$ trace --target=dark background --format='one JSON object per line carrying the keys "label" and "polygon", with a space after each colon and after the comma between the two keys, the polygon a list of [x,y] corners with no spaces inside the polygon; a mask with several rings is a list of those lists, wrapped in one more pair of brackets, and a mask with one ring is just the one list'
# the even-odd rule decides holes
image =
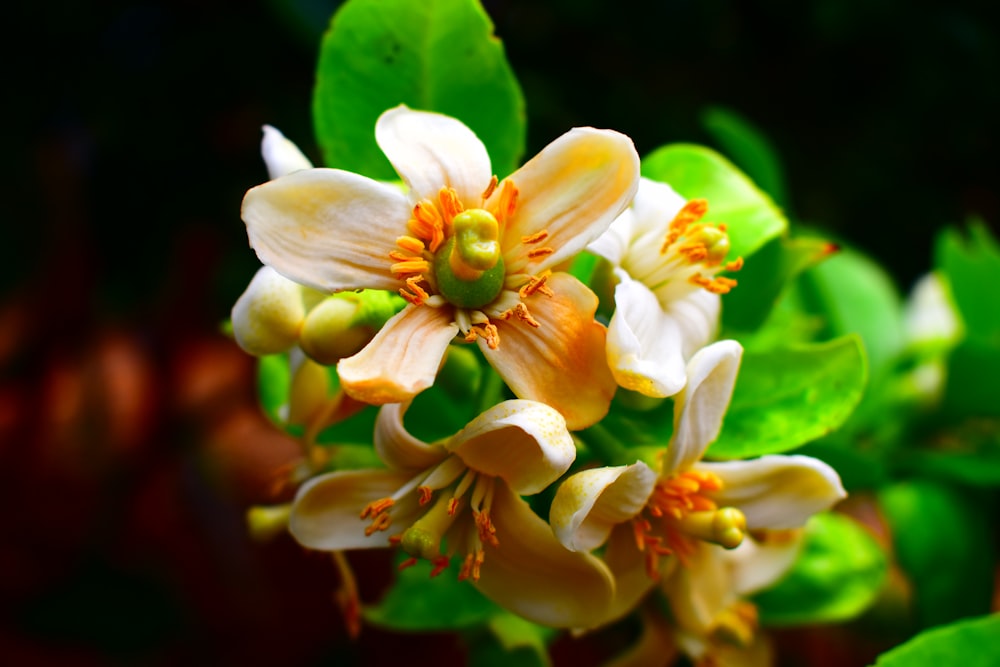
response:
{"label": "dark background", "polygon": [[[259,154],[260,125],[274,124],[319,162],[310,122],[310,97],[319,39],[334,5],[330,0],[218,2],[174,1],[80,3],[56,0],[7,10],[2,51],[4,70],[3,235],[0,254],[0,492],[6,524],[0,543],[0,652],[30,664],[215,662],[333,664],[361,655],[376,665],[390,646],[377,631],[366,628],[360,648],[347,648],[331,592],[337,580],[324,557],[305,556],[287,539],[256,547],[245,537],[241,515],[247,503],[269,501],[275,468],[294,457],[295,447],[261,421],[253,400],[253,364],[216,330],[257,266],[238,213],[243,191],[267,178]],[[930,266],[934,231],[977,214],[996,230],[1000,216],[997,120],[1000,116],[1000,29],[990,2],[814,1],[810,2],[494,0],[485,3],[526,94],[530,155],[574,124],[614,128],[632,136],[641,154],[672,141],[712,142],[699,120],[712,104],[735,109],[767,134],[785,164],[792,219],[821,226],[872,255],[889,269],[901,291]],[[411,640],[446,652],[435,664],[456,656],[450,640]],[[354,561],[361,569],[387,565],[360,557]],[[422,664],[419,650],[406,663]]]}

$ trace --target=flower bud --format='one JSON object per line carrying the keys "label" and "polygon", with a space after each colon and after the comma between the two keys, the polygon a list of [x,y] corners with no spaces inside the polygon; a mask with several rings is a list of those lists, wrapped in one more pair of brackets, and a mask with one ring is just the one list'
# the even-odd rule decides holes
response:
{"label": "flower bud", "polygon": [[301,330],[299,342],[303,350],[310,357],[321,364],[332,365],[344,357],[351,356],[362,348],[371,340],[373,333],[369,327],[355,324],[360,305],[348,295],[336,295],[323,300],[311,310],[306,318]]}
{"label": "flower bud", "polygon": [[234,336],[240,347],[250,354],[260,356],[281,352],[292,346],[298,339],[300,329],[307,313],[303,300],[304,287],[284,277],[268,266],[263,266],[255,275],[232,309],[231,315]]}

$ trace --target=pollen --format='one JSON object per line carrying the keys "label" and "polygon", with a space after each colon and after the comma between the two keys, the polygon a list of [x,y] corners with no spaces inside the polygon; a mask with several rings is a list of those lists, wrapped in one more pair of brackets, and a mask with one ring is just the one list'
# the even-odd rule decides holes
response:
{"label": "pollen", "polygon": [[512,181],[508,179],[503,182],[498,199],[494,207],[491,211],[502,228],[505,224],[513,215],[516,209],[518,197],[518,189]]}
{"label": "pollen", "polygon": [[522,299],[527,297],[537,292],[549,297],[554,296],[554,292],[545,285],[551,273],[547,271],[538,276],[531,276],[528,282],[519,288],[518,293]]}
{"label": "pollen", "polygon": [[534,328],[539,328],[540,326],[539,322],[532,317],[527,306],[523,303],[519,302],[512,308],[508,309],[500,314],[500,318],[504,320],[508,320],[514,317]]}
{"label": "pollen", "polygon": [[470,328],[464,339],[467,342],[473,342],[478,338],[484,339],[491,350],[495,350],[499,348],[500,339],[498,330],[496,326],[489,322],[479,324],[473,324]]}

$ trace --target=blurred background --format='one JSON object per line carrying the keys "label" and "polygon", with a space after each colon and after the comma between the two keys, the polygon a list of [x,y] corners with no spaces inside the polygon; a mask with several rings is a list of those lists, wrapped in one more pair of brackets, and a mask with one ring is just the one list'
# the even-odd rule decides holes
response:
{"label": "blurred background", "polygon": [[[180,661],[293,665],[388,661],[393,647],[377,630],[366,628],[359,644],[349,644],[331,595],[337,578],[325,557],[302,552],[289,538],[256,545],[246,536],[243,514],[247,504],[274,500],[277,470],[294,458],[297,447],[260,417],[255,398],[253,361],[218,331],[258,265],[238,213],[244,190],[267,179],[259,153],[260,125],[274,124],[319,163],[309,115],[318,42],[337,3],[330,0],[196,2],[192,0],[85,3],[56,0],[9,9],[4,50],[8,154],[1,181],[6,211],[0,257],[0,495],[7,523],[0,542],[0,653],[16,664],[172,664]],[[598,2],[594,0],[484,1],[524,89],[529,121],[528,156],[573,125],[607,126],[632,135],[641,155],[676,140],[713,144],[705,120],[719,107],[735,111],[763,132],[783,162],[787,191],[778,197],[793,220],[820,227],[882,262],[903,292],[931,265],[934,233],[978,215],[996,232],[1000,215],[1000,26],[992,3],[883,0]],[[788,637],[807,664],[863,664],[866,647],[835,650],[815,636]],[[408,637],[407,664],[452,664],[461,654],[453,639]],[[360,571],[386,569],[388,557],[368,554],[351,560]],[[556,660],[578,659],[571,647],[557,647]]]}

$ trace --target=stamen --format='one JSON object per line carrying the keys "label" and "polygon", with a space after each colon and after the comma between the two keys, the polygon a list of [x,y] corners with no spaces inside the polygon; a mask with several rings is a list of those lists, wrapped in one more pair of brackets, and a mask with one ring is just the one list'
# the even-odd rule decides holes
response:
{"label": "stamen", "polygon": [[536,260],[554,253],[554,249],[546,246],[530,250],[527,255],[529,259]]}
{"label": "stamen", "polygon": [[540,231],[528,236],[522,236],[521,241],[524,244],[528,244],[528,245],[537,243],[547,238],[549,234],[547,230],[544,229]]}
{"label": "stamen", "polygon": [[449,556],[443,554],[438,557],[430,561],[433,566],[429,576],[433,578],[441,574],[444,570],[448,568],[450,560]]}
{"label": "stamen", "polygon": [[508,219],[512,216],[516,208],[518,196],[518,190],[511,180],[507,179],[503,183],[495,209],[492,212],[502,228]]}
{"label": "stamen", "polygon": [[397,277],[401,277],[414,274],[422,274],[431,270],[431,263],[421,258],[408,257],[404,259],[400,257],[392,257],[393,252],[389,254],[392,259],[403,259],[403,261],[398,261],[390,267],[391,272]]}
{"label": "stamen", "polygon": [[555,293],[545,284],[552,272],[547,271],[539,276],[531,276],[529,280],[525,285],[521,286],[518,292],[519,296],[523,299],[537,292],[549,297],[553,297]]}
{"label": "stamen", "polygon": [[433,491],[434,490],[427,486],[420,486],[417,490],[420,495],[418,502],[422,506],[428,504],[432,498]]}
{"label": "stamen", "polygon": [[375,516],[373,519],[371,524],[365,528],[365,535],[370,536],[376,532],[384,531],[388,529],[391,524],[391,515],[388,513],[383,513]]}
{"label": "stamen", "polygon": [[381,514],[390,508],[395,504],[395,500],[393,498],[387,497],[373,501],[367,504],[360,514],[360,518],[365,519],[370,516],[374,518]]}
{"label": "stamen", "polygon": [[498,539],[495,537],[496,529],[491,520],[488,509],[474,514],[474,518],[478,531],[479,539],[483,542],[495,547],[499,545]]}
{"label": "stamen", "polygon": [[496,188],[499,182],[498,177],[494,174],[491,178],[490,182],[486,189],[481,195],[483,202],[487,199],[492,195]]}
{"label": "stamen", "polygon": [[439,191],[439,198],[445,226],[450,226],[454,217],[463,211],[464,207],[459,199],[456,191],[453,188],[445,187]]}
{"label": "stamen", "polygon": [[413,254],[419,255],[425,250],[425,244],[420,240],[411,236],[400,236],[396,241],[396,243],[400,248]]}
{"label": "stamen", "polygon": [[426,240],[430,251],[435,252],[444,240],[444,223],[439,212],[432,201],[425,199],[417,203],[413,209],[413,216],[408,224],[408,228],[415,237]]}
{"label": "stamen", "polygon": [[416,557],[411,557],[401,562],[398,568],[401,571],[417,564],[418,560]]}
{"label": "stamen", "polygon": [[676,215],[670,224],[669,228],[682,230],[690,224],[699,220],[707,213],[708,207],[708,202],[704,199],[692,199],[687,202]]}
{"label": "stamen", "polygon": [[477,582],[480,577],[480,568],[485,558],[485,554],[482,549],[477,549],[475,552],[466,554],[463,564],[458,576],[458,580],[472,579],[473,582]]}
{"label": "stamen", "polygon": [[513,317],[517,317],[518,319],[535,328],[539,328],[540,326],[539,322],[532,317],[527,307],[524,303],[519,302],[512,308],[502,312],[499,317],[505,321]]}
{"label": "stamen", "polygon": [[420,275],[416,275],[406,279],[406,287],[399,289],[399,293],[405,300],[414,305],[421,305],[429,299],[429,294],[418,284],[424,281],[424,276]]}
{"label": "stamen", "polygon": [[462,497],[476,478],[478,473],[474,470],[469,468],[453,492],[449,509],[449,514],[454,514],[457,510],[459,502]]}
{"label": "stamen", "polygon": [[721,276],[716,276],[712,278],[707,278],[697,272],[688,279],[691,283],[705,289],[710,292],[721,295],[729,293],[737,284],[736,280]]}
{"label": "stamen", "polygon": [[491,350],[498,349],[500,340],[498,331],[495,325],[490,323],[480,325],[478,324],[470,326],[468,334],[463,338],[467,342],[473,342],[478,338],[483,338]]}

